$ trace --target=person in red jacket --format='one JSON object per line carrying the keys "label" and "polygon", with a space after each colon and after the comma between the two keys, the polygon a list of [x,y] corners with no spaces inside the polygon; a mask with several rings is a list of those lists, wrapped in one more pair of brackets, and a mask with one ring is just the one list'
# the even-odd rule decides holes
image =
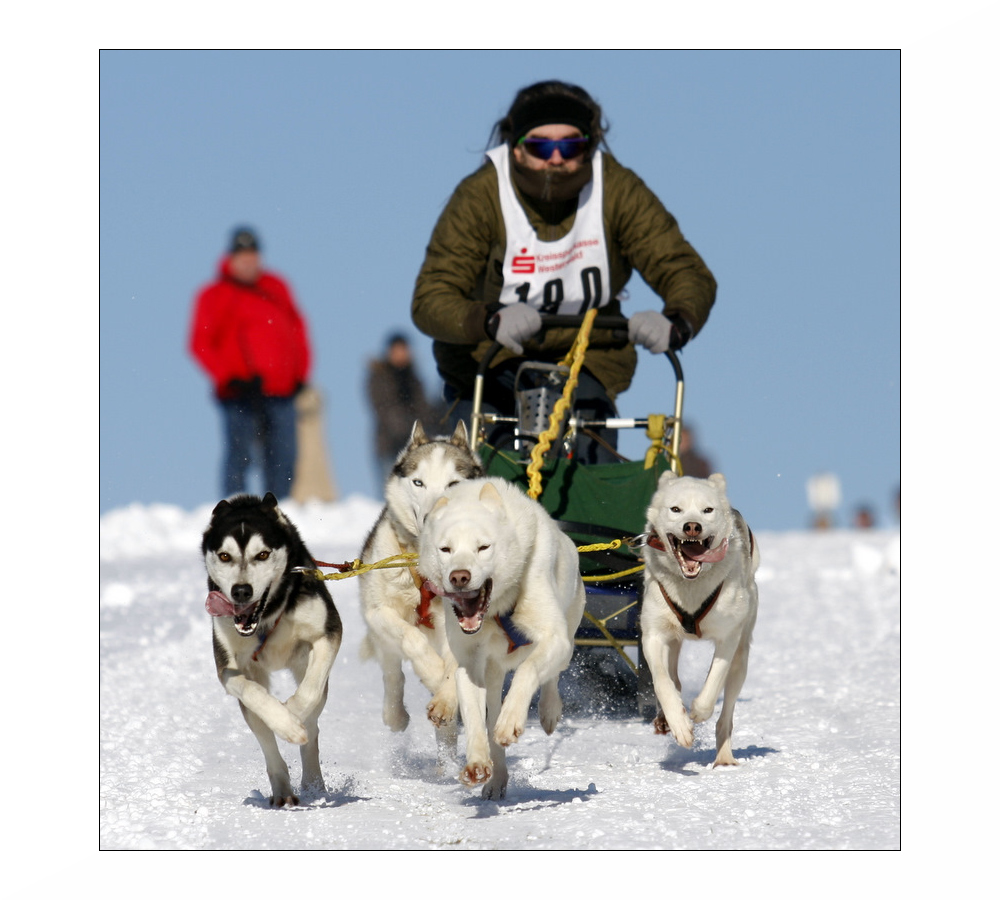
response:
{"label": "person in red jacket", "polygon": [[222,411],[225,440],[222,490],[226,496],[245,491],[248,470],[258,446],[264,489],[283,499],[290,494],[297,450],[294,398],[309,379],[311,355],[306,325],[284,280],[262,268],[260,241],[253,230],[243,227],[235,229],[228,253],[221,261],[217,280],[200,291],[196,299],[190,338],[190,352],[209,376]]}

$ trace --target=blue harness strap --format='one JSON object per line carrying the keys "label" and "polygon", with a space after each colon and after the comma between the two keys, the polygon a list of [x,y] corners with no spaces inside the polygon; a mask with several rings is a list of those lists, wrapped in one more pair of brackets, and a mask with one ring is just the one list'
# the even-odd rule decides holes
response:
{"label": "blue harness strap", "polygon": [[494,619],[506,636],[508,641],[508,654],[511,653],[524,646],[530,645],[532,642],[525,634],[518,629],[510,615],[505,616],[495,615]]}
{"label": "blue harness strap", "polygon": [[262,631],[258,636],[258,645],[252,656],[253,661],[258,661],[259,654],[263,651],[264,646],[267,640],[280,622],[283,612],[275,621],[271,628]]}

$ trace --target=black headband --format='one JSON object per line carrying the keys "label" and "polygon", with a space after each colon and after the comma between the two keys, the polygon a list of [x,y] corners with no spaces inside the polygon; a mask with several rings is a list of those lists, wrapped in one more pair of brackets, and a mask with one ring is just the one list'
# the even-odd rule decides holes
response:
{"label": "black headband", "polygon": [[519,139],[534,128],[544,125],[565,124],[578,128],[585,135],[589,135],[593,114],[589,107],[572,96],[563,94],[542,96],[523,104],[517,111],[511,114],[511,144],[515,144]]}

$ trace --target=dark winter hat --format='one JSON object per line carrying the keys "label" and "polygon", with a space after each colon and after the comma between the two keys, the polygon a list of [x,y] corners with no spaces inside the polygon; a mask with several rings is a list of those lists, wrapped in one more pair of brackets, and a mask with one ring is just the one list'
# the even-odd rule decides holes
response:
{"label": "dark winter hat", "polygon": [[523,136],[534,128],[544,125],[564,124],[576,127],[584,135],[590,134],[594,117],[593,112],[584,102],[569,94],[549,94],[532,98],[511,111],[511,142],[515,143]]}
{"label": "dark winter hat", "polygon": [[389,335],[386,341],[386,348],[391,347],[392,345],[400,343],[408,345],[409,343],[408,338],[401,332],[396,332]]}
{"label": "dark winter hat", "polygon": [[233,233],[230,248],[230,253],[235,253],[241,251],[260,251],[260,244],[254,231],[246,227],[239,227]]}

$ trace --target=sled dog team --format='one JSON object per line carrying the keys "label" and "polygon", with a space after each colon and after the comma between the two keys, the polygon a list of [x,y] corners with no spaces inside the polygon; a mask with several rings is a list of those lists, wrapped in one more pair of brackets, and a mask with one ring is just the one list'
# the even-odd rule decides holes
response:
{"label": "sled dog team", "polygon": [[[361,562],[370,563],[401,553],[419,553],[418,566],[370,570],[360,577],[361,606],[367,628],[360,654],[378,660],[384,682],[383,722],[395,732],[407,728],[403,664],[406,660],[430,694],[426,715],[435,726],[440,758],[456,754],[458,717],[465,731],[466,754],[458,780],[469,787],[482,786],[483,799],[503,799],[508,777],[504,750],[524,733],[532,697],[539,693],[538,715],[545,733],[553,733],[563,710],[557,679],[569,664],[586,600],[577,550],[541,505],[501,478],[487,478],[460,422],[451,438],[429,438],[418,421],[387,482],[384,508],[362,547]],[[234,697],[264,753],[273,806],[298,804],[277,739],[300,746],[303,789],[325,790],[319,762],[318,720],[326,702],[329,676],[342,640],[342,623],[330,594],[297,530],[268,493],[264,498],[241,496],[219,502],[201,542],[210,587],[205,609],[213,616],[213,647],[219,680]],[[728,504],[723,475],[694,478],[662,474],[647,512],[644,587],[640,619],[643,648],[659,708],[653,728],[691,748],[694,724],[709,720],[722,693],[723,701],[716,728],[716,765],[736,765],[731,746],[734,706],[744,681],[757,608],[758,549],[741,515]],[[680,693],[677,662],[684,640],[711,640],[716,648],[704,686],[686,711]],[[284,703],[269,692],[271,673],[289,668],[298,686]],[[514,672],[504,695],[506,673]]]}

